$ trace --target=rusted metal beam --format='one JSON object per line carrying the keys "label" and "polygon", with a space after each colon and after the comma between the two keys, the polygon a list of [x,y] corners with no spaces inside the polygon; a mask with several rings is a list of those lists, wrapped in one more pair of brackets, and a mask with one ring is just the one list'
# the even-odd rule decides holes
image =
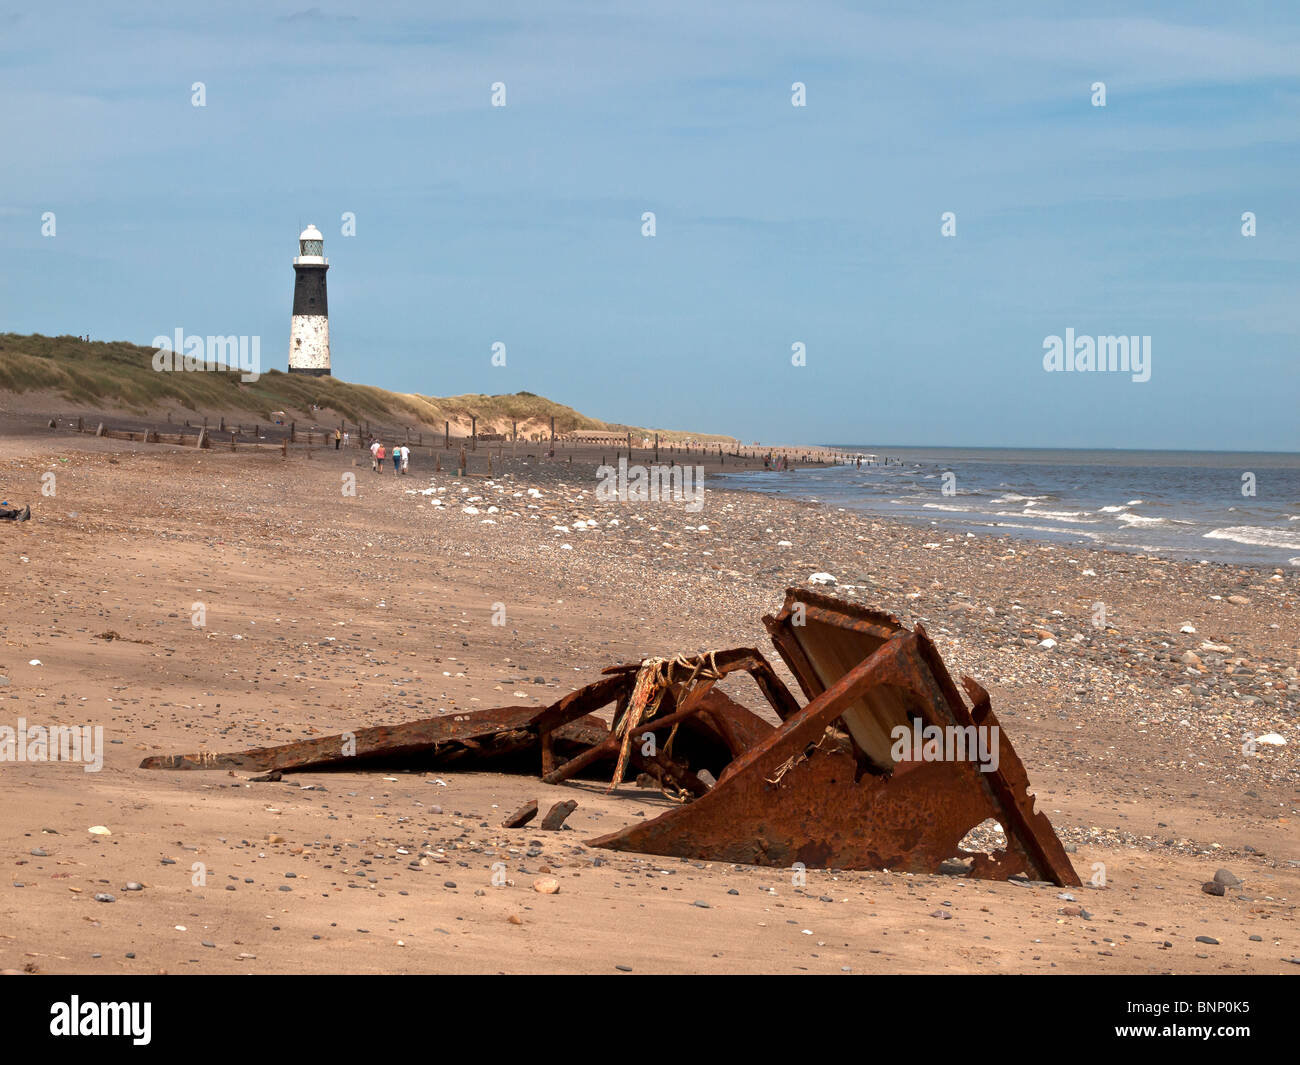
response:
{"label": "rusted metal beam", "polygon": [[542,773],[544,777],[556,770],[553,736],[555,730],[576,719],[583,717],[617,699],[622,700],[631,689],[631,680],[622,675],[601,680],[570,693],[532,717],[531,724],[538,732],[540,743]]}
{"label": "rusted metal beam", "polygon": [[658,781],[662,787],[674,787],[688,792],[695,797],[701,796],[710,790],[709,786],[695,773],[664,755],[662,751],[652,755],[645,755],[635,748],[631,753],[630,761],[637,770],[648,774]]}
{"label": "rusted metal beam", "polygon": [[[741,647],[688,657],[686,661],[691,664],[708,664],[710,659],[719,674],[724,675],[739,671],[749,672],[779,718],[783,720],[797,712],[799,704],[762,653],[755,648]],[[605,675],[622,674],[635,674],[644,663],[638,662],[609,667],[602,671]]]}

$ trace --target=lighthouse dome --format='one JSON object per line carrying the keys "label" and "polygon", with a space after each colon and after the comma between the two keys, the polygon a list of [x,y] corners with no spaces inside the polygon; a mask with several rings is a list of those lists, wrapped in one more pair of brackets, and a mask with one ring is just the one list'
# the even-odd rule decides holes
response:
{"label": "lighthouse dome", "polygon": [[300,251],[299,257],[295,259],[295,264],[308,265],[324,265],[326,261],[323,256],[323,235],[314,224],[303,230],[299,237]]}

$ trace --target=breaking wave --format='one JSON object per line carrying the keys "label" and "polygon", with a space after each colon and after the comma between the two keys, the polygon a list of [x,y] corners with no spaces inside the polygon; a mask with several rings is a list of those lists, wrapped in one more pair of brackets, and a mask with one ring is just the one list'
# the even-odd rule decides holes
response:
{"label": "breaking wave", "polygon": [[1234,526],[1212,530],[1204,534],[1204,538],[1226,540],[1251,545],[1300,550],[1300,537],[1287,530],[1274,529],[1251,526]]}

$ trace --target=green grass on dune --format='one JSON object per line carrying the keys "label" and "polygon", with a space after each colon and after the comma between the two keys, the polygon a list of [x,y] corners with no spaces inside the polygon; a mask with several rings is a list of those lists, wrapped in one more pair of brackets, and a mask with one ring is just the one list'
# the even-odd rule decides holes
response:
{"label": "green grass on dune", "polygon": [[[557,432],[585,429],[640,433],[646,430],[590,418],[566,406],[528,392],[505,395],[472,394],[443,398],[391,392],[330,377],[315,377],[269,370],[252,382],[241,381],[239,372],[222,368],[204,372],[158,372],[152,367],[154,349],[123,342],[84,342],[73,336],[53,337],[0,333],[0,391],[19,393],[38,390],[52,391],[81,406],[124,408],[140,414],[176,405],[194,411],[243,411],[267,421],[272,410],[309,410],[313,404],[339,413],[348,420],[395,424],[423,423],[437,429],[446,421],[465,421],[476,415],[481,429],[515,420],[522,424],[547,425],[553,415]],[[699,439],[730,440],[726,437],[669,431],[664,439],[692,435]]]}

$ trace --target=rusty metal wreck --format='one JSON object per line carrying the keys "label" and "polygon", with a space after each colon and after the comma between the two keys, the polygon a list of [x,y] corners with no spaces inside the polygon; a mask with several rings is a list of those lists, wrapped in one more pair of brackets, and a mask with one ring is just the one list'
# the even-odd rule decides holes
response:
{"label": "rusty metal wreck", "polygon": [[[967,676],[959,689],[922,626],[909,630],[896,617],[804,589],[789,589],[780,612],[762,619],[774,646],[805,696],[802,706],[758,649],[740,648],[609,667],[602,678],[544,707],[491,708],[228,754],[206,753],[145,758],[140,768],[278,771],[362,767],[399,762],[424,768],[539,771],[543,782],[555,785],[615,764],[610,790],[619,784],[628,765],[682,801],[657,817],[589,841],[593,847],[764,866],[936,872],[962,862],[970,876],[1000,880],[1016,875],[1069,887],[1081,883],[1046,815],[1036,810],[1026,771],[994,713],[988,692]],[[898,748],[899,732],[932,727],[991,737],[997,754],[984,765],[971,758],[929,760]],[[736,702],[716,686],[738,672],[749,675],[768,704],[775,723]],[[962,839],[989,818],[1002,825],[1006,843],[991,853],[963,850]],[[613,704],[610,724],[595,713]]]}

